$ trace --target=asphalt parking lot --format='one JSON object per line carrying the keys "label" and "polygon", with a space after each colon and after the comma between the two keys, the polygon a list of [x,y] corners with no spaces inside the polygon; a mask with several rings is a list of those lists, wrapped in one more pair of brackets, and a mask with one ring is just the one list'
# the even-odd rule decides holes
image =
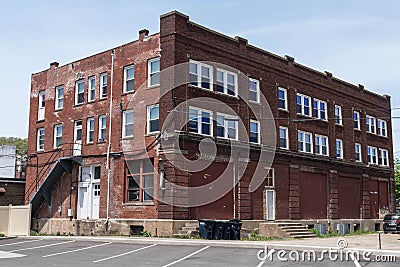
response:
{"label": "asphalt parking lot", "polygon": [[399,258],[397,258],[397,262],[387,263],[366,262],[360,261],[359,263],[338,261],[331,261],[326,254],[324,261],[306,262],[295,262],[291,260],[283,262],[276,259],[272,262],[268,260],[263,261],[258,258],[265,254],[258,254],[263,248],[238,248],[207,245],[170,245],[155,243],[141,244],[136,242],[94,241],[88,241],[69,239],[19,239],[0,240],[0,266],[28,266],[32,267],[55,266],[146,266],[168,267],[172,266],[176,267],[189,266],[299,266],[333,266],[337,267],[346,266],[398,266]]}

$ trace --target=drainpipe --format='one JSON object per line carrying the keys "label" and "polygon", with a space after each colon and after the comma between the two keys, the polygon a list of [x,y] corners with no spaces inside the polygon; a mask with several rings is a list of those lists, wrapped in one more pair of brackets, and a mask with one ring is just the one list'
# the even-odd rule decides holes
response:
{"label": "drainpipe", "polygon": [[110,193],[110,177],[111,173],[110,166],[110,157],[111,143],[112,123],[112,117],[113,97],[113,89],[114,59],[115,52],[116,51],[112,50],[111,57],[112,61],[111,62],[110,93],[109,117],[109,129],[108,138],[107,159],[106,165],[107,175],[107,197],[106,218],[106,224],[108,224],[109,218]]}

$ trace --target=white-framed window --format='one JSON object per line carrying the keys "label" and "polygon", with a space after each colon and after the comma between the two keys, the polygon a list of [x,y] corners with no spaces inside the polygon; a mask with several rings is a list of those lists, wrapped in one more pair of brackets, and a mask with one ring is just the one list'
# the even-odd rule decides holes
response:
{"label": "white-framed window", "polygon": [[57,148],[61,146],[62,144],[62,124],[59,124],[54,126],[54,148]]}
{"label": "white-framed window", "polygon": [[213,135],[213,121],[212,112],[207,110],[197,108],[193,107],[189,107],[189,121],[188,126],[189,132],[191,132],[210,136]]}
{"label": "white-framed window", "polygon": [[45,90],[41,91],[40,91],[38,95],[38,121],[44,120],[45,118]]}
{"label": "white-framed window", "polygon": [[270,168],[266,169],[265,186],[267,188],[274,188],[275,183],[274,178],[274,168]]}
{"label": "white-framed window", "polygon": [[383,166],[389,167],[389,163],[388,150],[384,149],[379,149],[380,155],[380,165]]}
{"label": "white-framed window", "polygon": [[250,120],[250,131],[249,142],[252,143],[260,144],[260,125],[259,121],[254,120]]}
{"label": "white-framed window", "polygon": [[376,134],[376,118],[368,115],[366,115],[366,124],[367,132],[370,133]]}
{"label": "white-framed window", "polygon": [[132,65],[124,67],[124,79],[123,92],[125,93],[134,91],[134,65]]}
{"label": "white-framed window", "polygon": [[368,163],[371,164],[378,165],[377,147],[376,149],[376,147],[368,146],[368,150],[367,148],[368,154]]}
{"label": "white-framed window", "polygon": [[343,159],[343,141],[340,139],[336,139],[336,158],[341,159]]}
{"label": "white-framed window", "polygon": [[360,130],[361,125],[360,122],[360,113],[358,111],[354,111],[353,113],[353,117],[354,129],[359,130]]}
{"label": "white-framed window", "polygon": [[237,116],[234,116],[225,114],[217,113],[217,120],[216,118],[217,124],[217,137],[219,137],[234,140],[238,140],[238,120]]}
{"label": "white-framed window", "polygon": [[212,90],[213,78],[213,76],[212,67],[203,63],[198,62],[194,61],[191,60],[189,64],[189,83],[192,85],[208,90]]}
{"label": "white-framed window", "polygon": [[63,109],[64,105],[64,86],[59,86],[55,88],[55,110],[59,110]]}
{"label": "white-framed window", "polygon": [[288,110],[287,92],[287,89],[280,87],[278,87],[278,108],[284,110]]}
{"label": "white-framed window", "polygon": [[44,149],[44,143],[45,129],[43,128],[38,128],[37,131],[37,151],[43,151]]}
{"label": "white-framed window", "polygon": [[298,150],[299,152],[312,153],[313,151],[312,138],[312,134],[308,132],[300,131],[298,131]]}
{"label": "white-framed window", "polygon": [[160,58],[156,58],[148,60],[148,87],[150,87],[160,85]]}
{"label": "white-framed window", "polygon": [[148,134],[155,133],[159,132],[159,104],[155,104],[157,105],[148,106],[147,109],[147,132]]}
{"label": "white-framed window", "polygon": [[319,135],[316,134],[315,137],[315,154],[319,155],[328,156],[329,154],[328,142],[328,138],[327,136]]}
{"label": "white-framed window", "polygon": [[95,122],[93,116],[92,118],[88,118],[87,121],[87,137],[86,142],[89,143],[93,143],[94,141],[94,129],[95,125],[94,127]]}
{"label": "white-framed window", "polygon": [[132,137],[133,137],[134,131],[133,133],[134,127],[134,111],[132,110],[125,110],[127,111],[123,111],[123,119],[122,136],[123,138]]}
{"label": "white-framed window", "polygon": [[98,117],[99,122],[98,127],[99,127],[98,132],[98,141],[105,141],[106,139],[106,115],[102,115]]}
{"label": "white-framed window", "polygon": [[217,69],[217,73],[216,77],[217,81],[216,82],[216,91],[220,93],[232,96],[237,96],[237,83],[238,77],[237,79],[237,74],[235,73],[220,69]]}
{"label": "white-framed window", "polygon": [[260,87],[259,80],[254,79],[250,78],[249,81],[249,101],[257,103],[260,103]]}
{"label": "white-framed window", "polygon": [[286,127],[280,126],[279,129],[279,147],[283,149],[289,149],[289,146],[288,141],[289,143],[288,136],[288,128]]}
{"label": "white-framed window", "polygon": [[95,99],[96,92],[95,94],[96,88],[96,81],[95,76],[92,76],[88,78],[88,87],[89,85],[88,94],[88,102],[94,101]]}
{"label": "white-framed window", "polygon": [[84,80],[78,80],[80,81],[76,81],[75,98],[75,105],[80,105],[84,103]]}
{"label": "white-framed window", "polygon": [[303,115],[306,116],[311,116],[310,108],[311,98],[308,96],[300,94],[297,94],[297,114]]}
{"label": "white-framed window", "polygon": [[355,143],[355,160],[358,162],[362,162],[362,153],[361,144],[357,143]]}
{"label": "white-framed window", "polygon": [[328,102],[317,99],[314,99],[313,112],[313,117],[319,119],[323,120],[327,120],[327,103]]}
{"label": "white-framed window", "polygon": [[377,121],[378,125],[377,129],[378,131],[378,135],[382,136],[387,137],[387,122],[384,120],[378,119]]}
{"label": "white-framed window", "polygon": [[335,105],[334,110],[335,124],[340,125],[342,125],[343,121],[342,114],[342,107],[339,105]]}
{"label": "white-framed window", "polygon": [[107,73],[102,73],[100,76],[100,98],[106,98],[107,96],[107,81],[108,77]]}

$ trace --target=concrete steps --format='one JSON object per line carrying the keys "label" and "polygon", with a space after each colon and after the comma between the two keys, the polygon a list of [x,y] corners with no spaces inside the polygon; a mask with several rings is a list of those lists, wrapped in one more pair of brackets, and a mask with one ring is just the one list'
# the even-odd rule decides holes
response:
{"label": "concrete steps", "polygon": [[294,222],[281,221],[277,221],[276,223],[280,229],[286,233],[289,236],[293,238],[313,238],[318,236],[316,235],[309,230],[306,226],[300,223]]}
{"label": "concrete steps", "polygon": [[174,234],[175,237],[195,237],[199,235],[199,227],[198,223],[190,222],[192,223],[185,223],[185,226],[182,227],[181,230],[178,230],[178,234]]}

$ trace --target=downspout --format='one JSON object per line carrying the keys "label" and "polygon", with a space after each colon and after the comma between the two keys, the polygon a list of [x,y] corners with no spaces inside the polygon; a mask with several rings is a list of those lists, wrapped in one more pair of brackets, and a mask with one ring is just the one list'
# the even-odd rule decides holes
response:
{"label": "downspout", "polygon": [[108,225],[109,218],[110,194],[110,177],[111,173],[110,166],[110,157],[111,143],[112,123],[112,118],[113,98],[113,89],[114,59],[115,52],[116,51],[112,50],[111,57],[112,61],[111,62],[111,67],[110,88],[110,95],[109,116],[109,125],[108,142],[106,166],[107,174],[107,197],[106,218],[106,224]]}

